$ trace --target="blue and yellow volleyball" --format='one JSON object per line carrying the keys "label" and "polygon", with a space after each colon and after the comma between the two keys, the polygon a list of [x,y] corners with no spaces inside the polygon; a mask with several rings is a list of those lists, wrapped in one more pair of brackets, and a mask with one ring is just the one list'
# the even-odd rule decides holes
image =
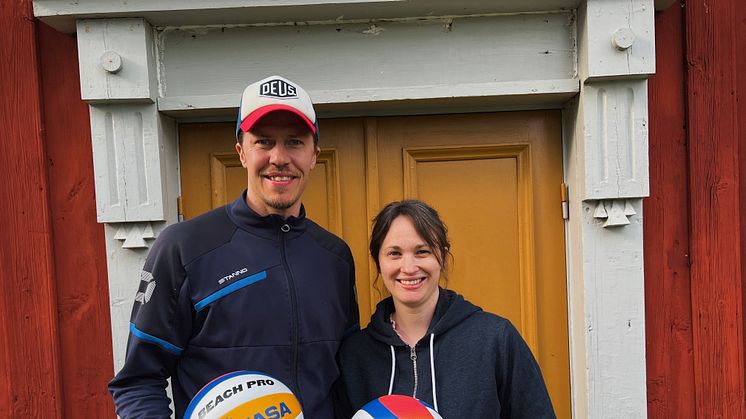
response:
{"label": "blue and yellow volleyball", "polygon": [[288,387],[278,380],[261,372],[237,371],[219,377],[204,386],[191,401],[184,415],[184,419],[233,419],[240,418],[263,419],[303,419],[303,415],[299,401]]}

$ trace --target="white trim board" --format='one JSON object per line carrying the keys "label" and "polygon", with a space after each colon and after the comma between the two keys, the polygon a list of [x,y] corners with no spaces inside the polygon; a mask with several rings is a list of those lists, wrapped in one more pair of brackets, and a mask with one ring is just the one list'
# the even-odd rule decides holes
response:
{"label": "white trim board", "polygon": [[216,0],[212,1],[194,0],[80,0],[73,2],[66,0],[34,0],[34,15],[59,31],[70,33],[75,32],[75,20],[81,18],[95,19],[102,18],[122,18],[133,17],[144,18],[156,27],[179,26],[233,25],[238,24],[292,22],[389,19],[393,18],[498,13],[536,12],[558,10],[572,10],[578,6],[578,0],[422,0],[253,0]]}
{"label": "white trim board", "polygon": [[[549,80],[476,84],[469,86],[415,86],[393,89],[368,89],[313,91],[309,92],[321,117],[363,116],[383,116],[409,114],[497,111],[501,110],[538,109],[558,109],[563,107],[565,102],[580,92],[578,79],[566,79],[564,80]],[[158,110],[174,117],[193,117],[197,115],[227,115],[227,119],[233,119],[241,94],[164,97],[158,99]]]}

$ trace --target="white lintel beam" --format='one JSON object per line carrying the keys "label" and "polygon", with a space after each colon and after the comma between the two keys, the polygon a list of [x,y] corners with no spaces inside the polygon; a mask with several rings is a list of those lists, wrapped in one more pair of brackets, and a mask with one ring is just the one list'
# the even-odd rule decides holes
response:
{"label": "white lintel beam", "polygon": [[465,15],[491,13],[520,13],[559,10],[571,10],[577,7],[578,0],[464,0],[456,2],[451,0],[258,0],[254,1],[236,0],[131,0],[127,1],[115,0],[33,0],[34,15],[59,31],[70,33],[75,32],[75,19],[117,18],[138,17],[148,20],[154,27],[177,26],[233,25],[238,24],[292,22],[310,22],[388,19],[394,18],[442,15]]}

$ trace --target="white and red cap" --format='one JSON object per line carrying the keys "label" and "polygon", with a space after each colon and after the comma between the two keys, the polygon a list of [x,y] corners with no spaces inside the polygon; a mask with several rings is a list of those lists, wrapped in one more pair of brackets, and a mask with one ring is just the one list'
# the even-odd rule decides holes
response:
{"label": "white and red cap", "polygon": [[297,84],[283,77],[274,75],[258,81],[248,86],[243,92],[239,109],[236,131],[237,140],[241,131],[248,132],[259,119],[273,111],[287,111],[295,113],[307,124],[314,135],[318,136],[318,126],[316,116],[311,99],[307,92]]}

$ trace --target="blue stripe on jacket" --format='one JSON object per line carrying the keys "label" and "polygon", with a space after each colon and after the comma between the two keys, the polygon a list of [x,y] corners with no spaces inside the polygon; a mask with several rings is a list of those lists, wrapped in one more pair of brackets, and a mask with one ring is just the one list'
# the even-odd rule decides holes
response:
{"label": "blue stripe on jacket", "polygon": [[266,279],[267,275],[265,270],[242,279],[211,294],[198,302],[195,306],[196,312],[201,310],[211,303],[225,296],[241,289],[256,282]]}

